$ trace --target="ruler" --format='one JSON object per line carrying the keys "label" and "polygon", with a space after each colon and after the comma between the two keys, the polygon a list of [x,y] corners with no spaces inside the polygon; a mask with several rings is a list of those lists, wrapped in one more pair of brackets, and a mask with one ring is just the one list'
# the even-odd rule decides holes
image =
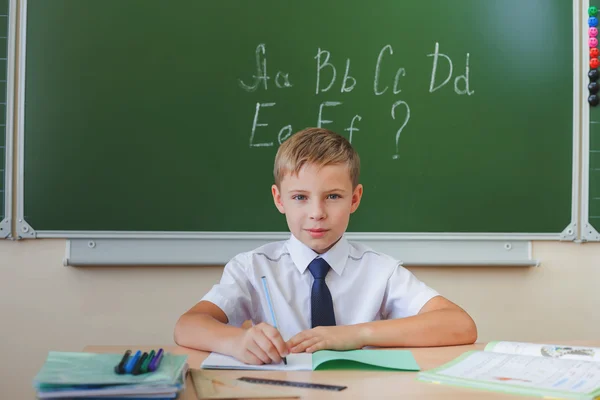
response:
{"label": "ruler", "polygon": [[239,377],[238,380],[249,383],[262,384],[274,385],[291,387],[312,389],[316,389],[334,391],[339,391],[343,390],[347,388],[347,386],[343,386],[320,384],[308,382],[302,382],[282,380],[268,379],[264,378],[244,377]]}
{"label": "ruler", "polygon": [[301,398],[300,393],[298,389],[291,388],[286,390],[271,386],[266,386],[254,385],[250,383],[235,379],[231,379],[220,376],[207,376],[203,374],[202,370],[195,369],[191,369],[192,380],[196,393],[197,399],[244,399],[248,398],[275,399]]}

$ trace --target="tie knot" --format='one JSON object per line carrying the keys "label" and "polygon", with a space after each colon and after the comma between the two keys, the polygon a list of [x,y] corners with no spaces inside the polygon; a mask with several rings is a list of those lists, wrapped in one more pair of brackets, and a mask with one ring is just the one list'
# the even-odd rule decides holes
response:
{"label": "tie knot", "polygon": [[326,276],[331,266],[322,258],[316,258],[310,262],[308,268],[315,279],[325,279]]}

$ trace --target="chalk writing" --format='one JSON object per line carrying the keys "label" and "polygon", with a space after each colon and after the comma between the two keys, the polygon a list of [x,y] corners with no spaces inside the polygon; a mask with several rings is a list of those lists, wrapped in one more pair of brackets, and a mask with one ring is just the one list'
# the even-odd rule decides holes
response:
{"label": "chalk writing", "polygon": [[[351,58],[345,58],[343,77],[337,87],[337,70],[331,51],[318,47],[314,56],[316,73],[314,95],[316,100],[314,111],[302,110],[302,112],[316,112],[316,127],[324,127],[346,123],[346,128],[338,131],[346,133],[351,144],[356,138],[356,133],[361,131],[360,140],[368,140],[369,136],[358,127],[364,122],[359,110],[353,110],[353,102],[340,101],[359,85],[361,78],[351,75]],[[390,133],[393,138],[394,149],[392,159],[398,159],[401,155],[401,135],[406,131],[417,135],[409,129],[411,114],[410,97],[401,86],[401,82],[410,82],[410,75],[405,66],[397,65],[402,53],[395,55],[392,45],[386,44],[381,48],[373,65],[372,72],[373,94],[386,99],[391,96],[391,118],[400,124],[398,129]],[[470,88],[470,54],[466,51],[464,73],[454,77],[455,67],[450,55],[440,52],[440,42],[435,42],[433,53],[424,54],[432,60],[428,91],[432,94],[439,91],[453,89],[443,89],[454,79],[454,94],[471,96],[476,92]],[[294,133],[293,124],[287,124],[279,129],[270,127],[268,120],[276,111],[276,102],[266,101],[261,94],[261,101],[253,101],[254,113],[250,134],[249,147],[254,148],[274,147],[276,143],[281,144]],[[270,90],[299,90],[292,83],[289,73],[279,70],[274,77],[275,89],[270,89],[269,84],[270,76],[267,69],[267,47],[265,43],[259,43],[255,50],[255,70],[251,76],[251,81],[238,80],[239,87],[250,94],[260,89],[270,94]],[[330,97],[335,85],[341,99],[322,98]],[[396,74],[390,75],[381,71],[388,71],[391,65]],[[348,122],[348,110],[353,116]],[[339,119],[340,114],[344,116],[345,121]]]}

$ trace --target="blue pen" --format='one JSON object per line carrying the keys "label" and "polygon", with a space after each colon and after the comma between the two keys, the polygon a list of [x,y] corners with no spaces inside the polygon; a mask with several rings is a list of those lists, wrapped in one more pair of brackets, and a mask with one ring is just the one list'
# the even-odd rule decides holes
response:
{"label": "blue pen", "polygon": [[[261,277],[269,309],[271,314],[271,318],[273,322],[274,329],[278,329],[273,306],[271,300],[270,293],[267,284],[265,275]],[[287,361],[286,357],[282,357],[283,361],[285,365],[287,365]]]}
{"label": "blue pen", "polygon": [[130,358],[125,367],[125,373],[127,374],[131,374],[135,365],[142,354],[140,350],[138,350],[133,357]]}

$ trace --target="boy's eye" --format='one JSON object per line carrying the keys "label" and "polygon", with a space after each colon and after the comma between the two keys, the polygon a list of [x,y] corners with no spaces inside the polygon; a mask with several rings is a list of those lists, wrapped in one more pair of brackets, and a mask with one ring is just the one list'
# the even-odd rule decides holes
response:
{"label": "boy's eye", "polygon": [[298,195],[294,195],[293,194],[292,199],[297,200],[306,200],[306,196],[305,195],[297,194]]}
{"label": "boy's eye", "polygon": [[333,200],[337,199],[342,198],[337,194],[331,194],[326,197],[329,199],[335,199]]}

